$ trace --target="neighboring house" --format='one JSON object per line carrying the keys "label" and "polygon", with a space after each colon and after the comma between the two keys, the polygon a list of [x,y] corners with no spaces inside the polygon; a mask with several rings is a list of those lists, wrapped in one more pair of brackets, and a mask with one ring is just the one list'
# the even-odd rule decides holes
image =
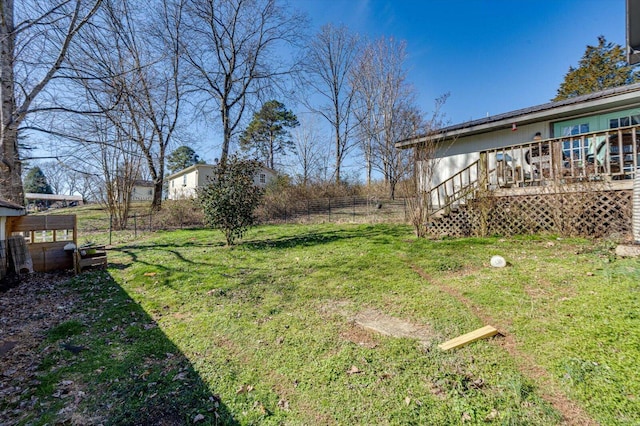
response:
{"label": "neighboring house", "polygon": [[152,201],[153,199],[154,186],[153,182],[145,180],[134,180],[133,187],[131,193],[131,201]]}
{"label": "neighboring house", "polygon": [[26,214],[24,207],[4,200],[0,199],[0,242],[4,242],[8,236],[6,230],[7,217],[21,216]]}
{"label": "neighboring house", "polygon": [[[174,199],[195,198],[197,189],[205,186],[210,182],[214,175],[215,166],[207,164],[195,164],[171,175],[166,178],[168,185],[168,199]],[[254,184],[259,187],[265,187],[277,177],[277,172],[269,168],[262,166],[257,172],[254,178]]]}
{"label": "neighboring house", "polygon": [[[559,212],[559,206],[566,210],[568,202],[549,209],[548,194],[572,193],[593,194],[592,199],[609,191],[603,208],[589,208],[589,214],[584,213],[586,206],[600,206],[596,202],[575,196],[575,212],[582,211],[577,220],[583,220],[587,215],[598,216],[599,223],[589,224],[607,233],[604,226],[613,226],[612,217],[630,217],[630,196],[634,177],[640,164],[640,84],[633,84],[561,101],[545,104],[445,127],[430,134],[398,142],[395,146],[401,149],[414,148],[419,189],[425,193],[431,215],[428,223],[440,212],[447,213],[460,206],[470,205],[469,201],[491,194],[494,198],[488,205],[499,201],[504,204],[504,212],[493,216],[507,221],[514,217],[517,208],[527,210],[532,217],[513,220],[513,228],[520,232],[536,232],[549,224],[548,229],[555,231],[563,212]],[[459,224],[470,233],[475,225],[468,221],[481,220],[469,213],[466,219],[459,219]],[[547,203],[547,207],[525,207],[534,202]],[[533,231],[527,231],[521,223],[528,220]],[[614,229],[629,230],[626,223]],[[481,219],[486,221],[490,215],[485,211]],[[516,197],[522,206],[514,207]],[[531,211],[537,209],[536,215],[531,215]]]}
{"label": "neighboring house", "polygon": [[25,193],[25,199],[27,203],[27,207],[30,211],[39,209],[48,205],[54,208],[58,208],[70,206],[77,206],[83,204],[83,197],[78,195],[49,194],[29,193]]}
{"label": "neighboring house", "polygon": [[[129,195],[129,201],[133,202],[137,202],[152,201],[153,199],[154,186],[153,182],[147,180],[137,179],[132,182],[131,190],[128,195]],[[118,182],[117,188],[113,188],[120,192],[121,188],[128,187],[128,185],[120,184],[122,182]],[[118,192],[117,197],[119,202],[123,202],[123,193]]]}

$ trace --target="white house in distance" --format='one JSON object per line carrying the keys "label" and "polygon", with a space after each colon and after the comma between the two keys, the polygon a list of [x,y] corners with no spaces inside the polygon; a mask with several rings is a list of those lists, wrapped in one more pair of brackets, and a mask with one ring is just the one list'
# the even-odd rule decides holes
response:
{"label": "white house in distance", "polygon": [[[171,175],[166,178],[168,185],[168,199],[174,200],[195,197],[197,188],[206,186],[210,181],[214,174],[215,165],[205,164],[195,164]],[[259,187],[265,187],[276,178],[277,172],[265,166],[261,166],[254,177],[254,184]]]}
{"label": "white house in distance", "polygon": [[153,182],[146,180],[139,180],[134,181],[131,193],[131,201],[151,201],[153,198],[153,192],[154,186]]}

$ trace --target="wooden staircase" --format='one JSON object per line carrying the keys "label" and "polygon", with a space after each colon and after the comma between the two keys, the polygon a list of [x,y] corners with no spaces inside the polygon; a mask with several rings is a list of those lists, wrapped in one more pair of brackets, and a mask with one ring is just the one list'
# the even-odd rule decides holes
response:
{"label": "wooden staircase", "polygon": [[464,208],[468,202],[476,198],[481,186],[480,179],[480,161],[478,160],[468,166],[430,190],[425,194],[427,198],[428,206],[427,227],[434,221],[444,217],[448,217]]}

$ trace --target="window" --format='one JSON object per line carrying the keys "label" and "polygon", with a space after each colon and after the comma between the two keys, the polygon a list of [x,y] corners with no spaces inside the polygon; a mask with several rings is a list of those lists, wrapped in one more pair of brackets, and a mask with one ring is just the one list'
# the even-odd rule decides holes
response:
{"label": "window", "polygon": [[[570,161],[576,165],[580,165],[582,160],[586,157],[589,145],[589,138],[582,138],[581,137],[568,139],[563,141],[563,158],[566,163],[564,167],[568,167]],[[589,132],[589,122],[575,125],[562,127],[562,136],[568,137],[569,136],[573,136]]]}
{"label": "window", "polygon": [[624,127],[632,125],[640,125],[640,115],[633,115],[629,116],[625,116],[617,118],[610,119],[609,126],[610,129],[616,129],[614,128]]}
{"label": "window", "polygon": [[260,184],[261,183],[263,184],[266,183],[266,174],[262,173],[261,173],[259,177]]}
{"label": "window", "polygon": [[571,136],[584,133],[588,133],[589,131],[589,123],[582,123],[584,124],[579,124],[575,125],[562,127],[561,132],[562,136]]}
{"label": "window", "polygon": [[186,186],[187,182],[187,178],[186,174],[184,175],[183,176],[183,186]]}

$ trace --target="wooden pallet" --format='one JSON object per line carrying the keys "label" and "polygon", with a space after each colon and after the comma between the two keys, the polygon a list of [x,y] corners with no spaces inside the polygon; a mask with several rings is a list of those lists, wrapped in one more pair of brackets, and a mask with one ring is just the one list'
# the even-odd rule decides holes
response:
{"label": "wooden pallet", "polygon": [[75,274],[81,273],[85,269],[106,269],[107,265],[107,255],[105,246],[92,246],[88,248],[78,248],[74,253]]}

